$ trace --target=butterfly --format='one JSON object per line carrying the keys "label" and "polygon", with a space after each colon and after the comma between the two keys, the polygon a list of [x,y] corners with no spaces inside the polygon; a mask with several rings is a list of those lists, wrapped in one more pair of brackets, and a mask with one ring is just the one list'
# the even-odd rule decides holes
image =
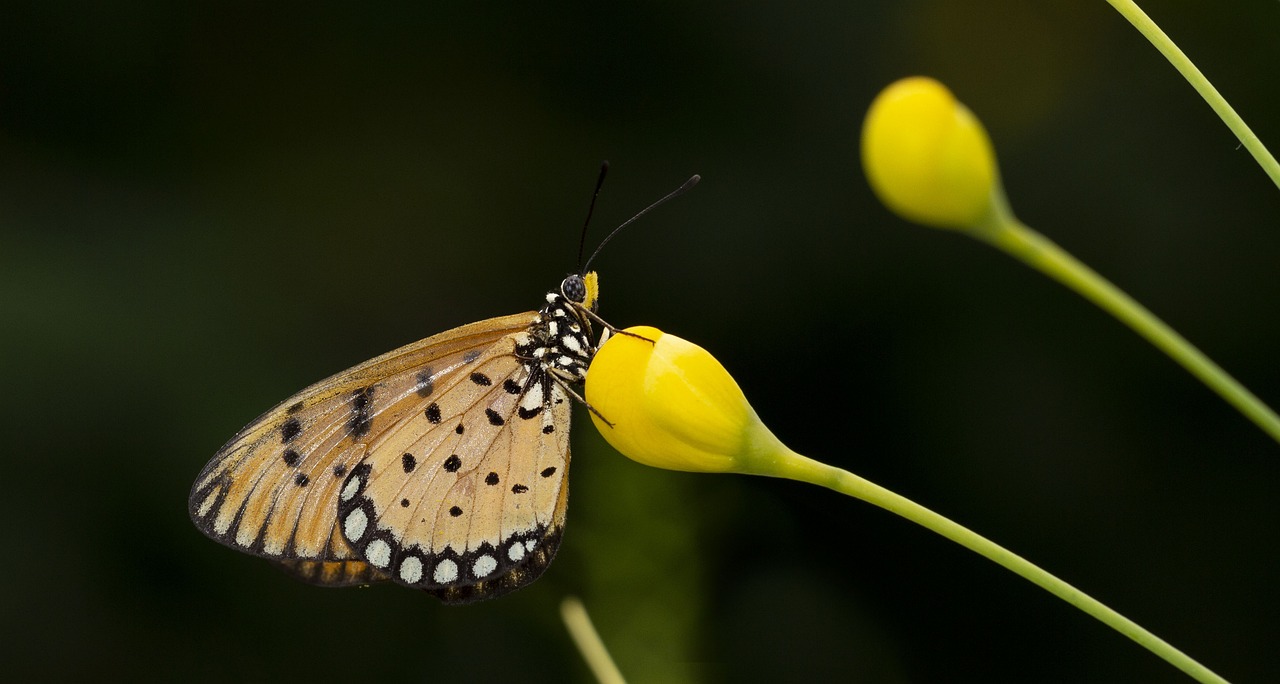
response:
{"label": "butterfly", "polygon": [[[538,311],[493,318],[452,329],[396,349],[311,385],[253,420],[218,451],[198,475],[189,495],[189,515],[203,534],[234,549],[270,559],[301,580],[324,586],[350,586],[388,581],[423,590],[450,604],[493,598],[527,585],[545,572],[561,541],[567,505],[571,410],[591,361],[611,330],[598,315],[598,275],[588,267],[605,243],[631,222],[698,183],[696,177],[622,224],[603,240],[587,263],[546,294]],[[588,223],[608,166],[603,164],[587,218]],[[605,326],[597,340],[593,323]]]}

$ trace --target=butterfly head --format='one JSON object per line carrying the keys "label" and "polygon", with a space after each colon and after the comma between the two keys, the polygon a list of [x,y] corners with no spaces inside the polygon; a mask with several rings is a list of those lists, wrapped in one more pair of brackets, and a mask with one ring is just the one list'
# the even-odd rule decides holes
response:
{"label": "butterfly head", "polygon": [[598,298],[598,275],[593,271],[583,275],[575,273],[567,276],[562,282],[560,288],[561,295],[570,301],[580,305],[593,312],[597,310]]}

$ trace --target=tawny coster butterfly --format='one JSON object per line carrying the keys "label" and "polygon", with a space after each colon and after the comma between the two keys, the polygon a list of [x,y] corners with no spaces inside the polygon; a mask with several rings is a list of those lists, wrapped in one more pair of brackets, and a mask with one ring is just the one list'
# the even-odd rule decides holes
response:
{"label": "tawny coster butterfly", "polygon": [[[596,350],[610,330],[596,314],[599,281],[589,265],[613,235],[650,210],[696,185],[695,177],[616,228],[584,264],[579,250],[580,267],[546,295],[539,311],[494,318],[456,328],[391,351],[305,388],[251,422],[216,453],[195,481],[189,497],[189,515],[202,532],[229,547],[275,561],[302,580],[325,586],[347,586],[389,581],[427,591],[447,603],[465,603],[499,596],[532,582],[548,567],[560,543],[567,504],[571,408]],[[603,164],[588,212],[588,223],[608,166]],[[606,326],[597,341],[592,322]]]}

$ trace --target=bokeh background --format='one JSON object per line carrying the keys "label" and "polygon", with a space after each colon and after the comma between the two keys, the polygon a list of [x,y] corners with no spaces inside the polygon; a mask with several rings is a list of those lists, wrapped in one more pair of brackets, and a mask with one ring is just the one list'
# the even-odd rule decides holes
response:
{"label": "bokeh background", "polygon": [[[247,420],[308,383],[399,345],[466,322],[529,309],[575,265],[578,231],[600,159],[614,164],[596,212],[594,239],[695,172],[705,179],[695,191],[626,231],[602,254],[603,314],[618,325],[653,324],[709,347],[734,373],[765,420],[794,449],[860,473],[980,531],[1081,587],[1238,682],[1280,681],[1276,650],[1280,447],[1126,328],[1044,277],[967,238],[905,224],[873,199],[859,170],[857,132],[871,97],[894,78],[919,73],[941,78],[983,119],[994,138],[1014,210],[1166,319],[1272,405],[1280,405],[1280,193],[1188,84],[1103,0],[858,2],[434,3],[10,2],[0,8],[0,375],[8,577],[1,588],[6,680],[356,681],[590,681],[556,614],[564,595],[582,597],[623,671],[637,682],[1184,681],[1166,664],[1079,612],[971,553],[875,508],[793,482],[648,470],[615,454],[578,412],[568,531],[557,561],[537,584],[500,600],[454,609],[400,588],[317,590],[203,538],[186,519],[187,488],[208,457]],[[1280,148],[1280,4],[1167,1],[1144,3],[1274,149]]]}

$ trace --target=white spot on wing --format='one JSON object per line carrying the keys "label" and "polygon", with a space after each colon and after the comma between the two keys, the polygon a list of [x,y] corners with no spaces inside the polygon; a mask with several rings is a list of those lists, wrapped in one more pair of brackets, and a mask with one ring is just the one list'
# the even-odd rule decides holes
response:
{"label": "white spot on wing", "polygon": [[356,508],[349,513],[345,519],[343,525],[343,532],[347,539],[354,541],[359,540],[365,532],[368,524],[368,519],[365,511],[361,508]]}
{"label": "white spot on wing", "polygon": [[458,577],[458,569],[457,564],[452,560],[446,559],[439,562],[435,568],[433,574],[434,581],[439,584],[447,584],[456,581]]}
{"label": "white spot on wing", "polygon": [[365,557],[371,564],[379,568],[385,568],[390,564],[391,548],[389,544],[383,539],[374,539],[365,549]]}
{"label": "white spot on wing", "polygon": [[518,562],[525,556],[525,548],[521,542],[518,541],[513,543],[509,549],[507,555],[512,562]]}
{"label": "white spot on wing", "polygon": [[359,490],[361,483],[361,478],[358,476],[353,476],[348,482],[342,491],[340,497],[342,501],[349,501]]}
{"label": "white spot on wing", "polygon": [[567,335],[560,339],[564,347],[576,353],[582,353],[582,347],[576,336]]}
{"label": "white spot on wing", "polygon": [[405,583],[416,583],[422,579],[423,573],[423,565],[421,560],[416,556],[408,556],[400,564],[399,576]]}
{"label": "white spot on wing", "polygon": [[474,562],[472,570],[473,574],[476,578],[482,578],[492,573],[497,568],[497,561],[493,556],[485,554],[481,556]]}
{"label": "white spot on wing", "polygon": [[532,552],[536,548],[537,544],[537,539],[530,539],[526,541],[525,540],[524,545],[527,551]]}
{"label": "white spot on wing", "polygon": [[216,489],[210,489],[208,494],[198,507],[197,512],[197,516],[205,516],[208,512],[216,499]]}
{"label": "white spot on wing", "polygon": [[236,542],[241,546],[248,547],[254,542],[254,531],[243,526],[237,529]]}

